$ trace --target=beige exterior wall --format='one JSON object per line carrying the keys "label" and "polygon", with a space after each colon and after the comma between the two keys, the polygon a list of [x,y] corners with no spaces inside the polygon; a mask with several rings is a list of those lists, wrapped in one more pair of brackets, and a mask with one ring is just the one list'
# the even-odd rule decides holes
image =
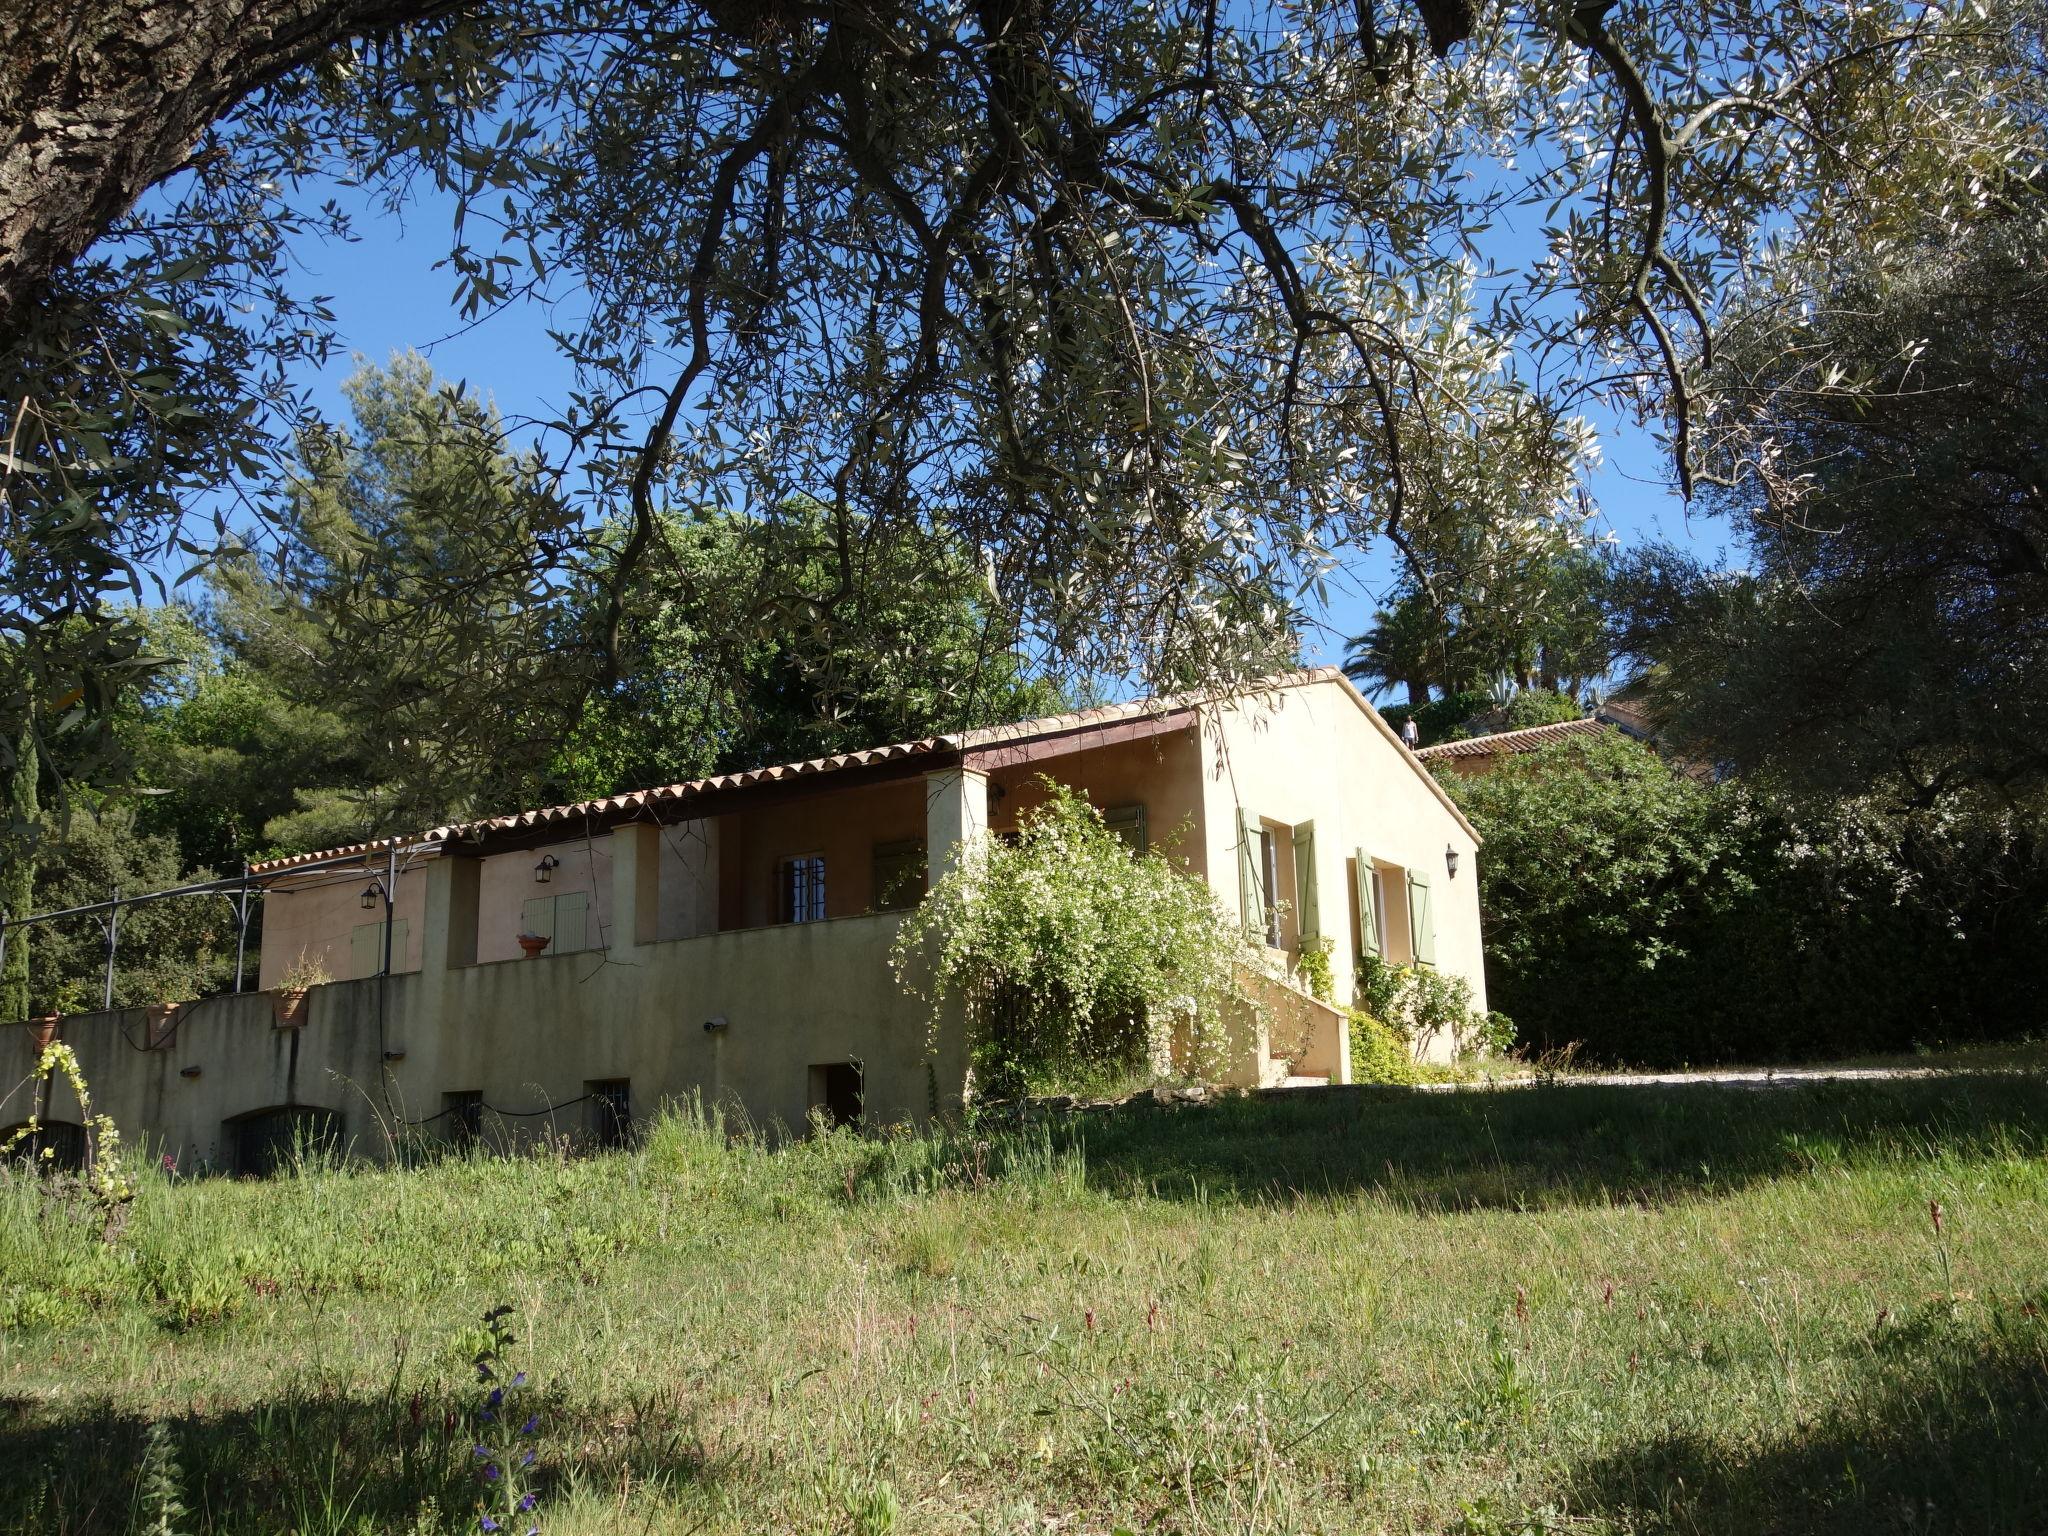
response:
{"label": "beige exterior wall", "polygon": [[[289,884],[273,886],[263,899],[258,986],[275,988],[285,970],[301,959],[319,963],[336,982],[376,971],[357,971],[354,937],[358,929],[382,924],[381,899],[373,910],[362,909],[361,896],[374,883],[380,887],[388,872],[381,861],[374,866],[322,871]],[[405,943],[394,946],[393,971],[408,972],[419,969],[424,885],[423,863],[417,859],[400,870],[393,916]]]}
{"label": "beige exterior wall", "polygon": [[727,930],[765,926],[778,922],[778,873],[787,858],[823,856],[826,917],[851,917],[873,910],[876,897],[871,874],[875,847],[925,839],[927,782],[918,777],[806,797],[720,816],[716,820],[719,853],[717,928]]}
{"label": "beige exterior wall", "polygon": [[1045,801],[1044,775],[1085,790],[1098,811],[1133,805],[1144,806],[1149,847],[1176,856],[1197,876],[1207,874],[1209,853],[1203,829],[1204,805],[1203,761],[1198,730],[1191,723],[1187,728],[1137,740],[1122,741],[1047,762],[999,769],[991,774],[990,828],[999,834],[1015,829],[1022,815]]}
{"label": "beige exterior wall", "polygon": [[[509,1137],[579,1133],[591,1124],[587,1083],[626,1079],[636,1117],[693,1091],[740,1109],[757,1124],[801,1129],[810,1108],[812,1066],[853,1060],[862,1065],[868,1117],[873,1124],[920,1118],[933,1106],[957,1105],[965,1069],[959,1050],[944,1043],[927,1071],[927,1016],[897,992],[885,959],[901,917],[894,914],[660,942],[612,952],[519,959],[314,988],[303,1028],[274,1028],[270,996],[222,997],[189,1007],[168,1049],[145,1051],[141,1010],[66,1018],[61,1037],[77,1050],[97,1104],[130,1136],[181,1159],[230,1166],[231,1121],[255,1111],[297,1104],[339,1112],[356,1151],[379,1158],[389,1151],[384,1122],[421,1121],[440,1112],[447,1093],[479,1091],[494,1109],[525,1113],[485,1130]],[[29,1031],[17,1025],[0,1032],[0,1066],[9,1085],[22,1084],[35,1060]],[[0,1106],[0,1127],[27,1118],[29,1090],[19,1086]],[[76,1121],[77,1107],[61,1085],[45,1118]]]}
{"label": "beige exterior wall", "polygon": [[[537,897],[585,896],[586,918],[581,950],[608,947],[612,931],[612,834],[608,832],[585,839],[490,856],[482,859],[476,956],[484,962],[520,958],[519,936],[527,903]],[[274,988],[286,967],[301,954],[319,958],[336,981],[377,974],[356,966],[354,933],[361,927],[382,922],[381,910],[363,911],[361,892],[385,878],[385,866],[374,858],[371,864],[278,882],[265,897],[258,986]],[[717,821],[707,821],[662,827],[658,936],[664,938],[692,937],[717,931]],[[394,917],[406,942],[394,956],[395,973],[420,969],[425,869],[440,855],[417,853],[401,864]],[[558,861],[546,885],[535,881],[535,867],[545,855]]]}
{"label": "beige exterior wall", "polygon": [[[1334,941],[1332,964],[1340,1001],[1348,1000],[1358,952],[1359,915],[1352,871],[1358,850],[1388,871],[1416,869],[1429,879],[1438,969],[1466,977],[1482,1010],[1486,996],[1479,916],[1476,841],[1374,713],[1343,682],[1321,681],[1215,707],[1204,714],[1206,849],[1210,882],[1232,911],[1240,910],[1239,809],[1277,830],[1312,822],[1319,930]],[[1408,961],[1406,880],[1386,879],[1390,960]],[[1290,909],[1282,923],[1284,948],[1297,950],[1301,902],[1290,858],[1282,857],[1277,892]],[[1452,1042],[1439,1040],[1427,1046],[1432,1057],[1448,1057]],[[1446,847],[1460,855],[1456,878],[1447,873]]]}

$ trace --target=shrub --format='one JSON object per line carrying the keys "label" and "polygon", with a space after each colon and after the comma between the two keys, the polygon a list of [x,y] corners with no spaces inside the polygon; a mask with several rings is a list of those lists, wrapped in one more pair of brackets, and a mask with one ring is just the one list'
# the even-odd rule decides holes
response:
{"label": "shrub", "polygon": [[1358,965],[1358,998],[1362,1010],[1416,1050],[1439,1038],[1448,1039],[1458,1055],[1505,1052],[1514,1043],[1514,1024],[1502,1013],[1479,1014],[1474,1007],[1470,984],[1463,977],[1441,973],[1433,968],[1396,966],[1370,955],[1360,957]]}
{"label": "shrub", "polygon": [[1801,808],[1741,783],[1694,778],[1641,745],[1615,734],[1569,739],[1502,762],[1486,775],[1443,780],[1484,839],[1478,874],[1491,991],[1540,1053],[1577,1043],[1591,1062],[1659,1066],[1739,1060],[1787,1060],[2010,1035],[2039,1026],[2048,997],[2048,850],[2017,812],[1952,799],[1908,812],[1866,798]]}
{"label": "shrub", "polygon": [[963,1006],[975,1079],[996,1095],[1055,1090],[1144,1068],[1164,1056],[1169,1035],[1178,1027],[1202,1070],[1222,1044],[1222,1008],[1237,992],[1236,970],[1246,953],[1244,939],[1208,888],[1156,852],[1133,853],[1081,794],[1046,780],[1047,802],[1024,817],[1015,843],[982,839],[904,922],[891,957],[899,983],[931,1003],[934,1031],[949,1001]]}
{"label": "shrub", "polygon": [[1353,1008],[1348,1013],[1352,1080],[1357,1083],[1402,1084],[1419,1080],[1416,1065],[1404,1041],[1393,1029],[1370,1014]]}

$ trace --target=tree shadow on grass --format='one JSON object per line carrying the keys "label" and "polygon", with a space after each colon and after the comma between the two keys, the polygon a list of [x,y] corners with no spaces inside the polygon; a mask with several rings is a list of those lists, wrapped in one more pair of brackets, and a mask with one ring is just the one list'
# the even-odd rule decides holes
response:
{"label": "tree shadow on grass", "polygon": [[1845,1404],[1761,1447],[1733,1448],[1702,1435],[1670,1435],[1588,1462],[1573,1472],[1564,1489],[1572,1514],[1602,1518],[1623,1531],[1694,1536],[1938,1536],[2035,1536],[2048,1529],[2048,1370],[2037,1341],[2018,1328],[1987,1343],[1943,1324],[1930,1306],[1931,1337],[1887,1360],[1881,1348],[1872,1359],[1872,1381]]}
{"label": "tree shadow on grass", "polygon": [[[219,1536],[273,1536],[278,1533],[474,1531],[482,1492],[472,1421],[474,1400],[414,1393],[370,1395],[307,1388],[231,1411],[167,1415],[180,1500],[189,1514],[173,1528]],[[0,1531],[36,1532],[40,1536],[109,1536],[149,1527],[139,1500],[148,1429],[146,1420],[103,1399],[63,1405],[0,1396]],[[550,1457],[550,1442],[576,1446],[575,1475],[598,1486],[634,1485],[650,1491],[709,1483],[717,1478],[677,1400],[661,1395],[610,1408],[602,1423],[576,1422],[561,1402],[539,1397],[530,1404],[540,1416],[540,1486],[544,1495],[560,1485],[564,1468]]]}
{"label": "tree shadow on grass", "polygon": [[1376,1192],[1418,1210],[1538,1209],[1577,1204],[1664,1203],[1821,1168],[1945,1153],[2038,1156],[2048,1147],[2048,1079],[2014,1074],[1956,1075],[1935,1079],[1836,1082],[1757,1088],[1709,1084],[1662,1086],[1550,1085],[1437,1094],[1394,1088],[1341,1088],[1241,1097],[1204,1105],[1134,1106],[1050,1116],[1041,1128],[1056,1152],[1079,1151],[1092,1186],[1119,1193],[1144,1192],[1167,1198],[1246,1199]]}

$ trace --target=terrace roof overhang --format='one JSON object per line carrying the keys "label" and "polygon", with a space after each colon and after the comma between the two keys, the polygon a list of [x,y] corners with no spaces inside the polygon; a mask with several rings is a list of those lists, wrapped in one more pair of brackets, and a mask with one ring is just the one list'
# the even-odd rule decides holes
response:
{"label": "terrace roof overhang", "polygon": [[[1196,703],[1162,705],[1140,713],[1117,707],[853,752],[445,826],[403,842],[424,854],[475,857],[537,848],[610,831],[634,823],[674,824],[914,778],[955,768],[991,773],[1039,764],[1114,745],[1192,730],[1199,724]],[[389,840],[376,840],[347,848],[265,862],[253,869],[266,877],[289,876],[296,867],[332,869],[338,860],[376,858],[390,846]]]}

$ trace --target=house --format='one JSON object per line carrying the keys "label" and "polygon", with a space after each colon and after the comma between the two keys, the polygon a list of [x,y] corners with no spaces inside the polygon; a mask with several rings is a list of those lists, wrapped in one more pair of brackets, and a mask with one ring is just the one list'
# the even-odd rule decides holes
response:
{"label": "house", "polygon": [[[1429,773],[1335,668],[1271,678],[1241,691],[1134,702],[442,827],[417,836],[278,860],[252,871],[266,892],[259,982],[275,989],[296,966],[318,965],[334,980],[312,987],[296,1024],[275,1028],[273,997],[248,993],[193,1004],[157,1039],[138,1011],[64,1020],[103,1108],[177,1157],[253,1169],[296,1136],[340,1134],[374,1154],[402,1122],[430,1135],[582,1134],[611,1139],[664,1099],[700,1091],[762,1122],[800,1127],[813,1114],[885,1124],[958,1104],[967,1071],[960,1029],[939,1027],[895,983],[887,958],[904,912],[954,865],[965,842],[1009,830],[1044,797],[1043,777],[1081,789],[1132,844],[1160,850],[1209,883],[1284,972],[1305,947],[1327,947],[1343,1001],[1361,950],[1464,975],[1484,1008],[1474,832]],[[1286,1028],[1248,1010],[1233,1041],[1230,1080],[1256,1086],[1295,1076],[1349,1079],[1343,1014],[1292,992]]]}

